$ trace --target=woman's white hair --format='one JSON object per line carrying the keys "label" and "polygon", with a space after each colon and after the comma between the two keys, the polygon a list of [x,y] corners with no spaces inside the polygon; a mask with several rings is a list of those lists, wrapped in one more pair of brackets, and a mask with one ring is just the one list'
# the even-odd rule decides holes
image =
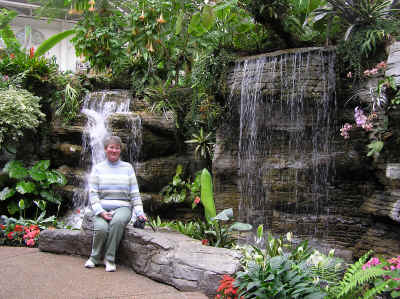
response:
{"label": "woman's white hair", "polygon": [[110,137],[106,137],[103,143],[104,144],[104,148],[107,148],[108,145],[113,144],[119,144],[122,150],[122,142],[120,137],[116,136],[108,136]]}

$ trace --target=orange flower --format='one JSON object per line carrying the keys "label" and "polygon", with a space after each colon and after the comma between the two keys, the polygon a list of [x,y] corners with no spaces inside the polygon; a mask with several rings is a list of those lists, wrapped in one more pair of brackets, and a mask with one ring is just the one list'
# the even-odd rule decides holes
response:
{"label": "orange flower", "polygon": [[14,59],[15,57],[15,56],[12,52],[10,55],[10,59]]}
{"label": "orange flower", "polygon": [[35,51],[34,47],[32,47],[31,46],[30,51],[29,57],[32,58],[34,57],[34,52],[35,54],[34,50]]}
{"label": "orange flower", "polygon": [[162,13],[158,19],[157,18],[157,23],[162,24],[166,23],[166,20],[164,19]]}
{"label": "orange flower", "polygon": [[142,13],[139,17],[140,20],[143,21],[145,19],[144,12],[142,9]]}
{"label": "orange flower", "polygon": [[0,229],[4,229],[3,230],[5,229],[5,225],[0,225]]}

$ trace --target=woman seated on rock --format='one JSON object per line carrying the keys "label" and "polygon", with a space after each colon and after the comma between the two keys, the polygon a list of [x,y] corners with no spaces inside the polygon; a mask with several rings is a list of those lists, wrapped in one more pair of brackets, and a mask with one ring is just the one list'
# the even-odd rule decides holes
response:
{"label": "woman seated on rock", "polygon": [[[105,152],[107,159],[100,163],[94,165],[89,180],[89,198],[94,215],[94,231],[92,247],[92,251],[89,259],[85,262],[85,267],[92,268],[101,263],[101,258],[104,253],[104,262],[107,272],[111,272],[116,271],[115,256],[126,226],[132,218],[138,217],[147,220],[144,213],[134,169],[131,164],[120,160],[121,149],[122,145],[121,140],[118,136],[111,136],[105,140],[104,144]],[[135,215],[133,216],[132,209]]]}

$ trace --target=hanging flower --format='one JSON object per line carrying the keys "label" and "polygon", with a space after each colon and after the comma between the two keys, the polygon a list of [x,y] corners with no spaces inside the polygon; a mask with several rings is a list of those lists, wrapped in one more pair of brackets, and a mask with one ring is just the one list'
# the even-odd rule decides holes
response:
{"label": "hanging flower", "polygon": [[151,41],[149,41],[146,47],[147,48],[149,52],[154,52],[154,49]]}
{"label": "hanging flower", "polygon": [[162,13],[158,19],[157,18],[157,23],[162,24],[166,23],[167,21],[164,19]]}
{"label": "hanging flower", "polygon": [[139,17],[139,18],[142,22],[145,18],[143,9],[142,12],[140,16]]}
{"label": "hanging flower", "polygon": [[95,9],[93,5],[91,5],[88,10],[91,12],[95,11]]}
{"label": "hanging flower", "polygon": [[93,6],[95,4],[95,0],[89,0],[88,4],[89,4]]}

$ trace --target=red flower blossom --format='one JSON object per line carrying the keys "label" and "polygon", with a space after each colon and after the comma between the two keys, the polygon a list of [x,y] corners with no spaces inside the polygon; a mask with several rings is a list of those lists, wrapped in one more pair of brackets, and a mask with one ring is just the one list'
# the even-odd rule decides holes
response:
{"label": "red flower blossom", "polygon": [[15,225],[14,231],[18,232],[22,232],[24,230],[24,226],[20,225]]}
{"label": "red flower blossom", "polygon": [[10,59],[14,59],[15,57],[15,56],[12,52],[10,55]]}
{"label": "red flower blossom", "polygon": [[12,240],[14,236],[13,237],[14,233],[15,232],[10,232],[7,234],[7,238],[11,240]]}
{"label": "red flower blossom", "polygon": [[208,245],[209,243],[209,241],[207,239],[203,239],[202,241],[202,245]]}
{"label": "red flower blossom", "polygon": [[33,46],[32,48],[31,46],[30,51],[29,57],[32,58],[34,57],[35,50]]}
{"label": "red flower blossom", "polygon": [[196,196],[194,200],[194,202],[196,205],[199,204],[201,199],[199,198],[201,197]]}
{"label": "red flower blossom", "polygon": [[3,230],[5,229],[5,225],[0,225],[0,229],[4,229]]}

